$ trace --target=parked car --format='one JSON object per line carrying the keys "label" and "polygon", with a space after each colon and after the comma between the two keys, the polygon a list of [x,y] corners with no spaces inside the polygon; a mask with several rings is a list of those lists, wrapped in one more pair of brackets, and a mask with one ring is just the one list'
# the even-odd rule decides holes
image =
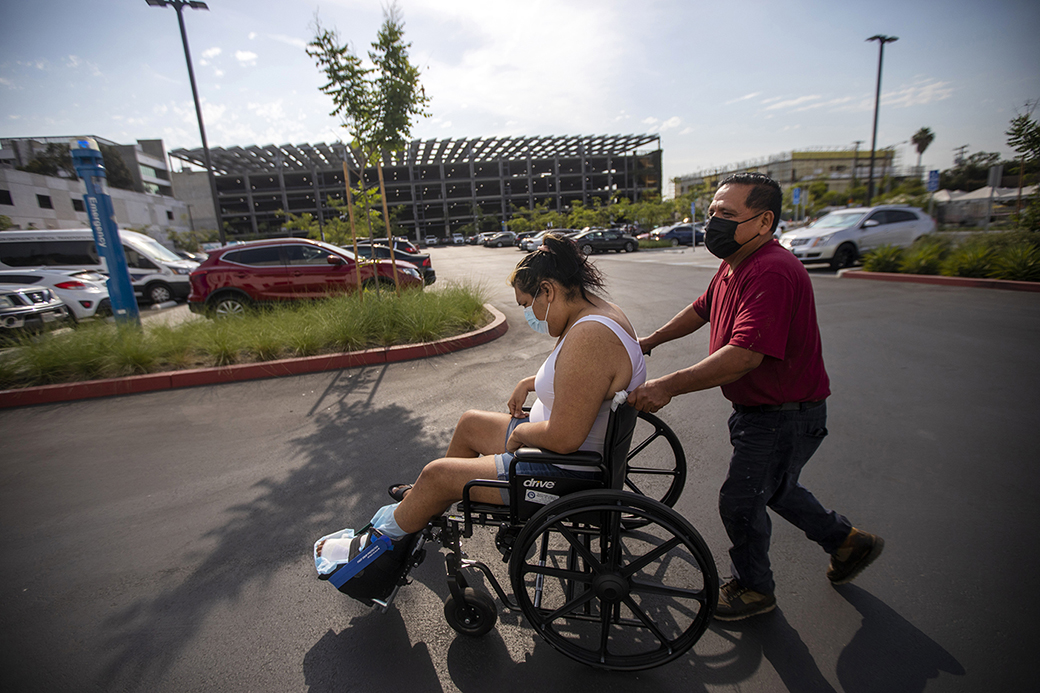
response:
{"label": "parked car", "polygon": [[638,241],[632,236],[613,229],[590,229],[571,236],[583,254],[587,255],[597,252],[604,252],[609,250],[631,252],[638,250]]}
{"label": "parked car", "polygon": [[880,246],[908,247],[919,237],[935,231],[935,221],[919,208],[903,206],[877,206],[868,208],[850,208],[833,211],[817,220],[807,227],[784,233],[779,242],[805,264],[828,262],[832,269],[841,269],[852,265],[864,254]]}
{"label": "parked car", "polygon": [[[98,254],[92,229],[30,230],[10,230],[0,233],[0,269],[20,270],[28,267],[75,269],[91,269],[107,273],[106,259]],[[119,232],[134,292],[149,303],[160,303],[186,297],[190,289],[187,277],[199,264],[182,258],[149,236],[121,228]]]}
{"label": "parked car", "polygon": [[0,285],[0,340],[7,342],[27,333],[33,334],[64,325],[68,319],[68,308],[48,287],[13,285]]}
{"label": "parked car", "polygon": [[173,251],[175,254],[183,259],[195,262],[200,264],[206,257],[206,253],[201,251],[194,252],[177,249]]}
{"label": "parked car", "polygon": [[466,240],[463,234],[459,233],[453,233],[452,236],[452,243],[455,245],[461,245],[465,244]]}
{"label": "parked car", "polygon": [[493,236],[498,232],[482,232],[484,233],[479,233],[472,236],[466,241],[470,244],[479,245],[483,245],[486,240],[492,236]]}
{"label": "parked car", "polygon": [[439,240],[436,235],[427,235],[425,238],[425,242],[427,246],[433,246],[437,245]]}
{"label": "parked car", "polygon": [[0,271],[0,288],[12,285],[23,286],[47,287],[65,304],[69,311],[69,316],[74,322],[95,317],[103,318],[112,314],[112,310],[105,276],[93,270],[68,270],[28,268],[23,270],[10,270]]}
{"label": "parked car", "polygon": [[[394,259],[401,260],[403,256],[408,263],[419,269],[427,286],[436,281],[436,274],[433,268],[429,254],[410,254],[406,256],[396,253]],[[358,241],[358,253],[361,257],[369,259],[373,258],[390,260],[391,256],[389,246],[381,244],[374,244],[368,241]],[[352,252],[352,246],[344,246],[345,249]]]}
{"label": "parked car", "polygon": [[690,246],[694,245],[694,239],[698,245],[704,243],[703,223],[697,222],[658,227],[651,231],[649,237],[652,240],[660,240],[669,241],[672,246],[685,245]]}
{"label": "parked car", "polygon": [[773,234],[774,238],[779,239],[782,234],[786,232],[788,223],[782,219],[778,221],[777,226],[774,230]]}
{"label": "parked car", "polygon": [[486,247],[494,247],[498,248],[513,245],[515,241],[515,234],[508,231],[493,234],[482,243]]}
{"label": "parked car", "polygon": [[522,248],[523,242],[527,239],[543,232],[539,231],[527,231],[516,234],[514,243],[518,248]]}
{"label": "parked car", "polygon": [[[412,254],[420,254],[420,249],[413,243],[406,238],[402,237],[394,237],[394,246],[395,252],[402,252]],[[373,242],[389,246],[389,241],[385,238],[372,238],[368,239],[359,239],[359,241],[364,240]]]}
{"label": "parked car", "polygon": [[[392,287],[394,279],[393,264],[386,260],[366,261],[358,264],[352,252],[323,242],[306,239],[285,238],[245,243],[212,251],[207,259],[190,275],[191,289],[187,304],[192,312],[221,316],[239,314],[258,304],[282,301],[325,298],[331,295],[358,290],[357,275],[359,270],[362,287],[374,287],[378,282]],[[403,286],[422,288],[423,281],[417,268],[408,262],[398,260],[398,276]]]}

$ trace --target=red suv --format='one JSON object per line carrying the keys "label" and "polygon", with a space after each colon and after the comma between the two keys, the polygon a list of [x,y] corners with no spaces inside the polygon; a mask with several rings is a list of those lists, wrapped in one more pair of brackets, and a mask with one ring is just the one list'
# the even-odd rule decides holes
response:
{"label": "red suv", "polygon": [[[190,276],[191,291],[187,301],[192,312],[225,315],[237,314],[258,303],[276,301],[325,298],[329,295],[357,290],[356,262],[352,252],[326,243],[306,239],[284,238],[238,244],[211,251],[208,257]],[[388,260],[372,261],[362,260],[360,270],[361,282],[364,287],[372,287],[378,282],[392,288],[394,279],[393,264]],[[410,262],[397,261],[398,277],[403,287],[423,287],[423,281],[419,272]]]}

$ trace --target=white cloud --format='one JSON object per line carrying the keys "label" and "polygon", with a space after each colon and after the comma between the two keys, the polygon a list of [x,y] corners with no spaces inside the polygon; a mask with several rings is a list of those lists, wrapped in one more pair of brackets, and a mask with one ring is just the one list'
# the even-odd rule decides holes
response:
{"label": "white cloud", "polygon": [[206,59],[210,59],[214,58],[222,53],[222,49],[219,47],[212,47],[202,52],[202,57]]}
{"label": "white cloud", "polygon": [[235,52],[235,57],[242,66],[250,66],[255,65],[258,55],[255,53],[248,51],[240,51]]}
{"label": "white cloud", "polygon": [[882,94],[882,105],[901,108],[927,104],[948,99],[953,95],[954,89],[949,86],[950,82],[932,80],[923,81],[907,86],[902,86],[896,91]]}
{"label": "white cloud", "polygon": [[225,74],[223,70],[218,69],[214,69],[214,76],[220,78],[218,77],[222,77]]}
{"label": "white cloud", "polygon": [[822,98],[818,95],[807,95],[790,99],[778,101],[767,107],[767,110],[774,110],[798,106]]}
{"label": "white cloud", "polygon": [[251,40],[255,39],[257,35],[257,33],[255,32],[251,32],[248,34],[248,38]]}
{"label": "white cloud", "polygon": [[760,95],[762,92],[753,92],[737,98],[725,102],[724,105],[729,105],[754,98]]}
{"label": "white cloud", "polygon": [[[301,49],[305,49],[309,41],[300,38],[288,36],[280,34],[267,34],[268,38]],[[249,38],[253,38],[256,34],[251,34]]]}
{"label": "white cloud", "polygon": [[0,84],[9,88],[15,88],[14,84],[11,80],[1,77],[0,78]]}

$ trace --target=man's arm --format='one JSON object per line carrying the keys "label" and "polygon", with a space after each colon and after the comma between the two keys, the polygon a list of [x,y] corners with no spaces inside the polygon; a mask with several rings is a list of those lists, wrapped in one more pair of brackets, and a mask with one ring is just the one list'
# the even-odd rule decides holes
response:
{"label": "man's arm", "polygon": [[629,395],[628,402],[634,407],[642,411],[655,412],[665,406],[675,396],[686,393],[703,390],[734,382],[759,366],[764,358],[763,354],[728,344],[693,366],[647,382]]}
{"label": "man's arm", "polygon": [[667,342],[687,336],[707,323],[694,309],[691,303],[676,315],[670,321],[647,337],[640,339],[640,346],[643,353],[648,353],[652,349]]}

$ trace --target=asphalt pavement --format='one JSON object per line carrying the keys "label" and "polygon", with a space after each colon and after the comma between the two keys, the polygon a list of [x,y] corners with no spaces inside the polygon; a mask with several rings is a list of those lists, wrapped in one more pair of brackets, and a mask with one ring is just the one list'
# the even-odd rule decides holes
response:
{"label": "asphalt pavement", "polygon": [[[773,559],[779,608],[749,622],[712,626],[692,651],[668,665],[644,672],[601,672],[573,662],[546,645],[520,615],[503,612],[496,629],[478,640],[456,635],[443,620],[444,559],[432,550],[388,613],[381,614],[349,599],[315,578],[310,546],[321,534],[363,524],[386,499],[387,484],[412,480],[425,462],[442,454],[457,418],[468,408],[502,410],[517,380],[533,373],[553,344],[527,328],[506,280],[520,252],[468,246],[430,249],[440,286],[453,280],[479,283],[512,325],[506,336],[480,347],[419,361],[290,377],[0,411],[0,590],[0,690],[9,691],[545,691],[1006,691],[1035,689],[1032,635],[1040,598],[1024,578],[1040,570],[1040,558],[1023,539],[1037,520],[1040,448],[1038,441],[1040,294],[858,281],[812,270],[831,386],[829,436],[801,479],[826,504],[887,541],[884,555],[851,585],[834,589],[824,577],[828,557],[785,521],[774,517]],[[725,576],[727,543],[715,506],[727,461],[726,402],[717,391],[682,396],[660,413],[678,434],[688,457],[689,480],[676,508],[698,528]],[[643,335],[663,323],[703,290],[718,263],[701,248],[596,256],[611,293]],[[688,365],[706,354],[707,332],[656,349],[647,362],[651,377]],[[483,534],[465,545],[505,580],[507,571]]]}

